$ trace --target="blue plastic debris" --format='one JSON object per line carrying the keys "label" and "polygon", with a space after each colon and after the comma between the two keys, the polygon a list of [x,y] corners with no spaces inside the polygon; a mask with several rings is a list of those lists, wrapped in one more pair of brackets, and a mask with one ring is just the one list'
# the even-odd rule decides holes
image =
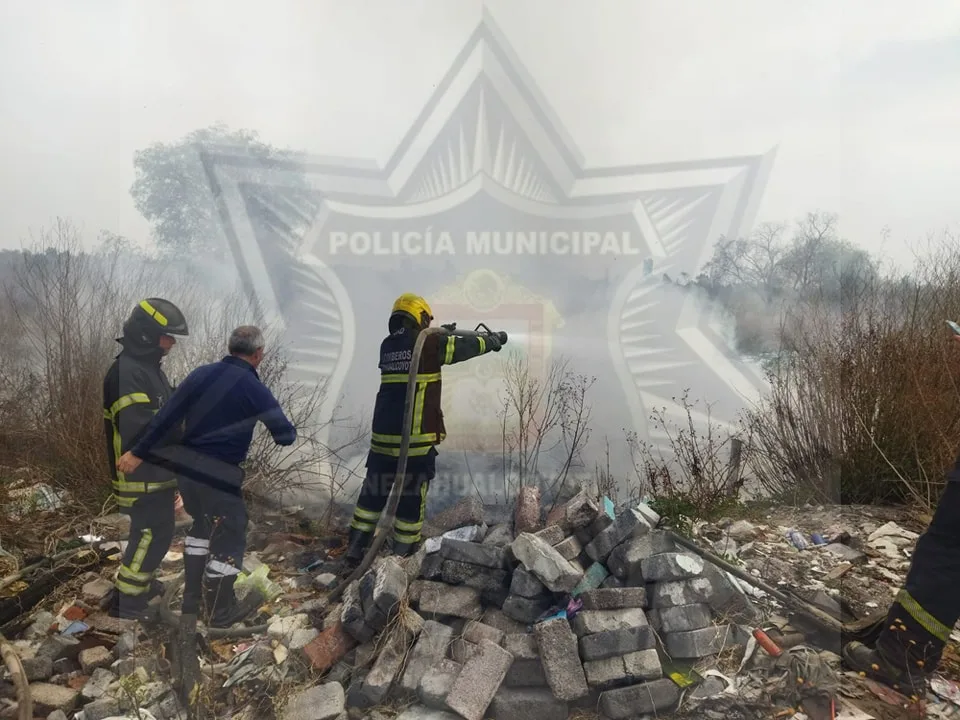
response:
{"label": "blue plastic debris", "polygon": [[612,500],[605,496],[603,499],[604,506],[604,510],[609,517],[616,520],[615,510],[615,506]]}
{"label": "blue plastic debris", "polygon": [[89,625],[80,621],[74,621],[63,630],[61,631],[61,635],[68,636],[82,633],[89,630]]}

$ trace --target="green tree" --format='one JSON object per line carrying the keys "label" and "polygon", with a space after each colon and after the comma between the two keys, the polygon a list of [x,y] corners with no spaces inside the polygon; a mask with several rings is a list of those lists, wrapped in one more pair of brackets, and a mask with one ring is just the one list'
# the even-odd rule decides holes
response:
{"label": "green tree", "polygon": [[227,252],[226,240],[213,191],[201,159],[200,150],[205,147],[215,147],[222,152],[253,160],[249,186],[256,187],[256,208],[284,208],[289,190],[306,190],[308,186],[302,173],[288,173],[283,187],[272,187],[266,178],[266,172],[278,160],[300,161],[302,154],[279,149],[261,141],[257,133],[249,130],[231,130],[222,123],[194,131],[172,143],[158,142],[136,153],[134,158],[135,180],[130,191],[138,211],[152,224],[154,239],[164,255],[175,251],[184,255],[209,252],[221,255]]}

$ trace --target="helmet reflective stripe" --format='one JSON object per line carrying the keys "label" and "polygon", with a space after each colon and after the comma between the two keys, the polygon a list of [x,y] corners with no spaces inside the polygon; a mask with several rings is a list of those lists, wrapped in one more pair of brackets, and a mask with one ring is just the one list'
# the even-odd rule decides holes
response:
{"label": "helmet reflective stripe", "polygon": [[150,315],[162,326],[166,326],[168,322],[167,318],[161,313],[153,307],[154,306],[145,299],[140,301],[139,306],[145,310]]}

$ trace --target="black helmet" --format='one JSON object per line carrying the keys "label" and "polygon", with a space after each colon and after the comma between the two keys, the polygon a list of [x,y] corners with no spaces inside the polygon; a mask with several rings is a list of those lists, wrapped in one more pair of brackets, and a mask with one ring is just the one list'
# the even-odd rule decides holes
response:
{"label": "black helmet", "polygon": [[158,348],[160,335],[178,335],[185,336],[189,334],[186,320],[179,308],[169,301],[161,298],[149,298],[140,301],[135,307],[123,327],[124,346],[132,349],[151,350]]}

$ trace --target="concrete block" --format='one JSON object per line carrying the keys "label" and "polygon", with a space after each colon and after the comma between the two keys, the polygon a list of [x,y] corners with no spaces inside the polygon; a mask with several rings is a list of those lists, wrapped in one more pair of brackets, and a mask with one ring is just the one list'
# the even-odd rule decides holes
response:
{"label": "concrete block", "polygon": [[501,589],[506,591],[510,588],[511,576],[507,570],[490,568],[457,561],[447,561],[442,562],[440,578],[443,582],[449,585],[463,585],[474,588],[482,592],[487,591],[495,592]]}
{"label": "concrete block", "polygon": [[421,680],[418,690],[418,697],[424,705],[439,711],[449,711],[446,699],[457,678],[461,673],[463,665],[449,659],[442,659],[433,667],[426,672]]}
{"label": "concrete block", "polygon": [[594,661],[621,656],[640,651],[656,648],[656,635],[652,627],[646,625],[638,627],[603,632],[585,636],[579,639],[580,654],[584,660]]}
{"label": "concrete block", "polygon": [[83,709],[83,714],[84,720],[105,720],[108,718],[120,716],[121,712],[120,704],[117,699],[110,697],[105,697],[85,705]]}
{"label": "concrete block", "polygon": [[447,653],[447,649],[453,637],[453,629],[446,625],[428,619],[424,624],[423,629],[409,657],[400,685],[403,690],[413,693],[417,691],[424,676],[430,669],[440,663]]}
{"label": "concrete block", "polygon": [[[408,708],[402,713],[396,717],[396,720],[461,720],[463,719],[451,712],[438,711],[424,706],[415,705]],[[367,716],[371,718],[380,718],[385,717],[382,713],[378,713]],[[347,720],[348,716],[345,714],[341,720]]]}
{"label": "concrete block", "polygon": [[662,553],[644,559],[641,563],[641,574],[646,582],[659,582],[683,580],[699,576],[704,570],[704,560],[696,555],[685,553]]}
{"label": "concrete block", "polygon": [[584,669],[589,686],[596,689],[604,690],[619,686],[661,678],[663,674],[659,658],[656,649],[648,649],[621,656],[617,656],[601,660],[584,662]]}
{"label": "concrete block", "polygon": [[82,670],[85,675],[91,675],[95,669],[108,667],[113,661],[112,653],[105,647],[101,646],[96,646],[83,650],[79,654],[79,662]]}
{"label": "concrete block", "polygon": [[292,696],[282,711],[280,720],[336,720],[345,710],[346,699],[343,687],[338,683],[333,682],[315,686],[299,692]]}
{"label": "concrete block", "polygon": [[505,686],[513,688],[544,687],[549,687],[541,659],[515,659],[515,660],[505,680]]}
{"label": "concrete block", "polygon": [[547,519],[547,525],[558,524],[567,532],[572,532],[589,526],[601,512],[600,506],[584,492],[581,492],[563,505],[556,508],[549,513]]}
{"label": "concrete block", "polygon": [[640,608],[630,608],[621,610],[595,611],[581,611],[573,618],[573,627],[577,634],[581,637],[598,633],[613,631],[645,626],[647,622],[644,610]]}
{"label": "concrete block", "polygon": [[360,693],[362,697],[361,707],[373,707],[383,702],[402,669],[406,657],[411,646],[414,642],[415,635],[405,627],[396,626],[390,634],[371,669],[364,680]]}
{"label": "concrete block", "polygon": [[554,603],[552,597],[548,595],[533,599],[525,598],[515,595],[509,595],[502,606],[503,612],[510,618],[526,626],[535,622],[546,612],[551,609]]}
{"label": "concrete block", "polygon": [[479,622],[471,621],[467,625],[463,633],[463,639],[473,643],[478,644],[483,640],[487,640],[502,647],[505,636],[505,632]]}
{"label": "concrete block", "polygon": [[706,628],[684,632],[665,633],[664,637],[667,650],[671,657],[675,659],[696,659],[718,654],[726,648],[736,645],[734,635],[730,631],[730,626],[714,626]]}
{"label": "concrete block", "polygon": [[611,574],[603,582],[600,587],[603,589],[613,589],[627,587],[629,586],[622,580]]}
{"label": "concrete block", "polygon": [[486,568],[506,570],[508,567],[506,551],[503,547],[444,538],[441,545],[440,554],[444,560],[481,566]]}
{"label": "concrete block", "polygon": [[600,697],[600,708],[603,715],[610,720],[626,720],[668,709],[680,700],[680,690],[672,680],[665,678],[645,683],[603,692]]}
{"label": "concrete block", "polygon": [[469,619],[478,619],[484,614],[480,599],[481,591],[465,586],[452,586],[431,581],[422,581],[420,593],[420,613],[426,617],[439,616],[451,616]]}
{"label": "concrete block", "polygon": [[658,611],[658,620],[661,630],[665,633],[685,632],[710,627],[713,622],[711,610],[708,604],[690,604],[663,608]]}
{"label": "concrete block", "polygon": [[553,524],[533,534],[547,543],[553,547],[564,540],[566,534],[561,526]]}
{"label": "concrete block", "polygon": [[613,610],[631,608],[642,608],[646,606],[647,599],[645,587],[637,588],[605,589],[591,590],[580,595],[584,610]]}
{"label": "concrete block", "polygon": [[581,544],[575,536],[571,536],[554,545],[554,547],[561,556],[568,560],[574,560],[583,552],[583,548]]}
{"label": "concrete block", "polygon": [[541,519],[541,494],[539,488],[535,486],[525,486],[520,488],[517,496],[514,527],[517,534],[528,532],[536,532],[542,528]]}
{"label": "concrete block", "polygon": [[530,660],[539,658],[539,652],[536,637],[533,633],[525,633],[521,634],[512,634],[504,635],[502,645],[504,648],[514,656],[515,660]]}
{"label": "concrete block", "polygon": [[556,697],[563,701],[570,702],[584,697],[590,693],[579,655],[577,639],[565,618],[558,618],[537,624],[534,628],[541,659],[548,684]]}
{"label": "concrete block", "polygon": [[629,509],[619,516],[609,527],[597,534],[591,542],[586,546],[585,551],[596,562],[604,562],[616,547],[631,538],[650,533],[651,527],[641,514],[635,510]]}
{"label": "concrete block", "polygon": [[554,697],[550,690],[540,689],[519,689],[501,688],[492,700],[490,716],[497,720],[567,720],[569,713],[568,704]]}
{"label": "concrete block", "polygon": [[659,609],[683,605],[700,604],[708,604],[714,593],[714,586],[708,578],[703,576],[686,580],[663,582],[652,585],[651,602],[652,607]]}
{"label": "concrete block", "polygon": [[479,642],[479,652],[465,664],[462,672],[455,682],[447,698],[447,703],[451,709],[468,720],[482,720],[487,709],[502,683],[513,662],[513,656],[503,648],[487,640]]}
{"label": "concrete block", "polygon": [[611,574],[626,581],[628,585],[637,585],[644,581],[642,574],[642,561],[659,553],[672,552],[676,551],[676,544],[665,531],[655,531],[629,540],[617,546],[611,553],[607,560],[607,564]]}
{"label": "concrete block", "polygon": [[376,631],[367,625],[365,621],[365,613],[361,597],[360,582],[356,580],[346,588],[342,597],[342,606],[340,619],[344,630],[359,643],[366,643],[376,635]]}
{"label": "concrete block", "polygon": [[749,624],[758,618],[760,614],[753,602],[737,587],[728,575],[711,564],[707,563],[701,576],[710,580],[714,591],[709,598],[708,603],[715,614],[722,616],[736,623],[743,624]]}
{"label": "concrete block", "polygon": [[431,538],[443,535],[447,531],[466,526],[479,525],[484,521],[484,505],[478,497],[473,495],[447,509],[434,515],[423,524],[422,537]]}
{"label": "concrete block", "polygon": [[440,579],[442,565],[444,561],[439,551],[425,556],[421,565],[420,577],[427,580],[436,580]]}
{"label": "concrete block", "polygon": [[30,683],[29,688],[33,700],[35,716],[46,716],[58,710],[69,715],[76,707],[80,692],[77,690],[48,683]]}
{"label": "concrete block", "polygon": [[548,592],[547,588],[540,581],[537,577],[523,567],[518,567],[513,574],[510,589],[511,594],[518,595],[525,598],[537,598]]}
{"label": "concrete block", "polygon": [[502,609],[489,608],[484,613],[482,619],[482,623],[503,631],[506,635],[517,634],[525,634],[527,631],[527,623],[518,621],[506,615]]}
{"label": "concrete block", "polygon": [[450,657],[454,660],[463,666],[479,652],[478,644],[466,640],[461,637],[455,637],[450,644]]}
{"label": "concrete block", "polygon": [[550,545],[542,539],[528,533],[522,533],[511,546],[512,553],[522,565],[533,574],[551,591],[569,593],[576,587],[582,577],[582,573],[578,571]]}
{"label": "concrete block", "polygon": [[514,533],[509,525],[498,525],[491,529],[482,541],[484,545],[491,545],[499,547],[504,547],[510,545],[514,539]]}

